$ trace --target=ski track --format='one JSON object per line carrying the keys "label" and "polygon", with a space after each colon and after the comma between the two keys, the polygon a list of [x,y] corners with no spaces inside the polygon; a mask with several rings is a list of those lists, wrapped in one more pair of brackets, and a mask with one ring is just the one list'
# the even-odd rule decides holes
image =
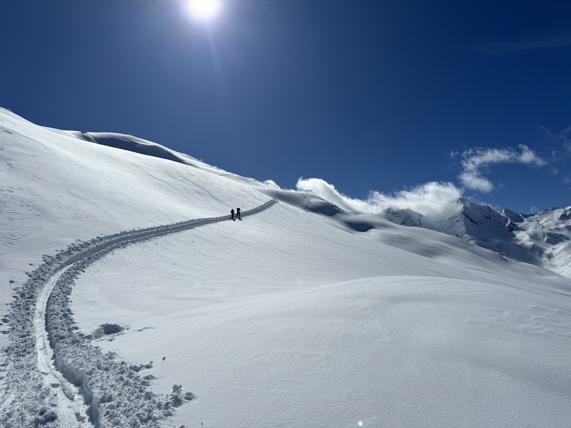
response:
{"label": "ski track", "polygon": [[76,427],[81,428],[93,426],[87,422],[88,410],[81,395],[81,391],[71,383],[58,371],[53,362],[54,358],[54,353],[50,343],[49,336],[46,325],[46,319],[48,300],[59,279],[70,267],[69,266],[64,268],[51,277],[44,288],[40,292],[37,302],[34,317],[34,330],[36,337],[36,349],[38,360],[38,369],[43,377],[45,386],[53,392],[56,398],[57,407],[56,412],[60,427],[65,428],[72,428]]}
{"label": "ski track", "polygon": [[[84,427],[118,426],[128,422],[129,426],[158,427],[159,422],[172,414],[173,408],[181,404],[181,400],[172,394],[164,401],[148,390],[150,383],[137,375],[140,369],[118,360],[114,354],[105,354],[84,336],[78,333],[69,308],[69,300],[74,280],[91,264],[115,250],[151,239],[231,219],[228,215],[117,233],[74,244],[52,257],[44,256],[44,263],[28,276],[26,283],[16,291],[9,315],[10,335],[4,357],[7,362],[6,392],[0,405],[0,425],[4,427],[40,426],[58,426],[63,428]],[[277,201],[271,200],[256,208],[242,212],[242,218],[257,214],[272,207]]]}

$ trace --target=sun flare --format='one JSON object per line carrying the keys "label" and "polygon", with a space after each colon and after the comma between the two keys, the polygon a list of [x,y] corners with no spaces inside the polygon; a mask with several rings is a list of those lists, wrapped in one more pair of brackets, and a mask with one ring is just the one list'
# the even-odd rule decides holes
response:
{"label": "sun flare", "polygon": [[222,10],[223,4],[222,0],[187,0],[187,8],[191,16],[196,19],[209,22],[213,20],[220,14]]}

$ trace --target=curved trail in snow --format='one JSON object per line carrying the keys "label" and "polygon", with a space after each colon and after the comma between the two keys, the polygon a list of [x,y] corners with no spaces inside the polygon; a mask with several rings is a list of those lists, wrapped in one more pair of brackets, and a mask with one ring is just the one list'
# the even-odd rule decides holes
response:
{"label": "curved trail in snow", "polygon": [[[10,345],[6,353],[12,370],[9,382],[8,398],[0,408],[0,426],[20,426],[24,422],[33,422],[34,426],[52,422],[64,428],[81,427],[101,427],[104,418],[113,418],[113,423],[131,421],[136,417],[137,426],[154,427],[159,425],[159,421],[172,412],[172,405],[163,402],[152,392],[140,393],[141,389],[148,389],[149,385],[126,362],[119,362],[93,345],[77,331],[69,307],[69,299],[74,281],[88,266],[114,250],[155,238],[215,223],[232,220],[227,215],[123,232],[96,238],[87,242],[73,244],[53,257],[44,257],[44,263],[31,273],[27,282],[19,289],[11,306],[10,321],[12,329],[10,333]],[[277,200],[271,200],[259,207],[242,212],[242,218],[263,212],[276,204]],[[112,400],[113,407],[104,408]],[[24,405],[18,408],[19,401],[24,401]],[[29,409],[40,410],[35,414]]]}
{"label": "curved trail in snow", "polygon": [[46,316],[48,300],[60,277],[70,267],[65,267],[51,278],[46,285],[41,291],[38,298],[34,318],[34,328],[36,336],[36,349],[38,360],[38,368],[43,377],[45,386],[51,390],[56,398],[56,414],[60,427],[65,428],[72,428],[76,427],[81,428],[93,426],[88,422],[88,410],[81,395],[80,390],[66,379],[62,373],[58,371],[54,364],[54,353],[50,343],[49,336],[46,325]]}

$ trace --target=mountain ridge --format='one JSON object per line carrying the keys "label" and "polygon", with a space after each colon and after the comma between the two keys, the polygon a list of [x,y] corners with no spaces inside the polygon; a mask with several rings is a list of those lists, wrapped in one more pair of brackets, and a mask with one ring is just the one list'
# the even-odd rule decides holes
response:
{"label": "mountain ridge", "polygon": [[[540,266],[571,278],[571,206],[548,208],[532,214],[524,214],[508,208],[499,210],[485,203],[479,203],[461,196],[456,203],[458,208],[456,214],[445,218],[431,219],[411,209],[385,208],[378,216],[360,212],[352,212],[338,205],[337,200],[330,200],[306,191],[282,189],[272,181],[261,182],[250,178],[238,176],[205,163],[187,154],[181,153],[151,141],[125,134],[109,132],[60,131],[52,128],[45,128],[74,138],[103,146],[200,168],[237,181],[251,185],[269,196],[312,212],[338,218],[343,225],[357,232],[365,232],[379,227],[378,220],[382,218],[399,225],[411,227],[420,227],[455,236],[479,246],[499,253],[511,259]],[[2,109],[14,117],[20,117],[9,110]]]}

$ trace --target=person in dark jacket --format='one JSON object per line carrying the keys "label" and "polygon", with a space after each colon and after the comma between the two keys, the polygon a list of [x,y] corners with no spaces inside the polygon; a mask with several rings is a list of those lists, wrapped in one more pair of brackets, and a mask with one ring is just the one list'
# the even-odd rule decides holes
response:
{"label": "person in dark jacket", "polygon": [[237,218],[240,220],[242,220],[241,215],[241,209],[239,208],[237,208]]}
{"label": "person in dark jacket", "polygon": [[235,221],[235,213],[234,209],[231,209],[231,219]]}

